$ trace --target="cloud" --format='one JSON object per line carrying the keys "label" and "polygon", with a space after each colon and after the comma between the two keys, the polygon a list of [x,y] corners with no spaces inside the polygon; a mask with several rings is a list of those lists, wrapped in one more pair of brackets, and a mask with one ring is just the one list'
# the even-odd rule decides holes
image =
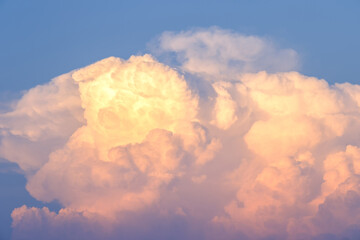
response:
{"label": "cloud", "polygon": [[73,132],[64,146],[51,153],[47,162],[33,175],[29,176],[27,189],[37,200],[48,201],[57,200],[66,207],[80,211],[88,211],[105,215],[111,217],[119,211],[135,211],[151,204],[158,198],[160,188],[182,174],[190,165],[201,165],[210,160],[213,154],[220,146],[216,140],[208,137],[205,130],[195,119],[199,100],[192,94],[183,78],[173,70],[154,60],[148,55],[141,57],[133,57],[126,61],[115,58],[109,58],[82,69],[73,72],[72,77],[79,86],[79,93],[86,123]]}
{"label": "cloud", "polygon": [[360,86],[347,83],[329,85],[326,81],[294,72],[279,72],[292,69],[297,61],[293,50],[276,49],[266,40],[215,28],[204,30],[176,33],[166,33],[159,38],[160,50],[176,52],[182,72],[159,62],[150,55],[132,56],[127,60],[111,57],[53,79],[49,84],[38,86],[26,92],[11,111],[0,115],[1,138],[0,156],[19,164],[27,178],[27,190],[36,199],[47,202],[56,200],[64,207],[58,212],[24,206],[13,210],[13,239],[35,238],[40,239],[145,239],[151,237],[158,239],[311,239],[342,238],[357,239],[359,235],[360,201],[359,177],[360,173],[360,148],[358,134],[360,127]]}
{"label": "cloud", "polygon": [[48,159],[48,155],[53,151],[64,144],[74,131],[84,123],[83,112],[77,86],[71,77],[71,73],[60,76],[54,79],[49,83],[44,85],[40,85],[25,92],[21,99],[15,105],[12,111],[7,112],[0,115],[1,142],[0,149],[0,154],[2,157],[17,163],[25,171],[29,173],[38,170]]}
{"label": "cloud", "polygon": [[[293,238],[302,234],[309,234],[313,236],[324,233],[339,234],[357,222],[350,220],[343,224],[334,224],[324,230],[323,226],[330,226],[329,217],[319,217],[336,193],[340,199],[345,198],[352,190],[354,204],[359,202],[355,200],[358,192],[358,185],[354,182],[357,177],[356,169],[357,164],[347,163],[345,158],[330,160],[333,153],[344,149],[353,150],[353,155],[357,156],[357,149],[347,144],[352,140],[356,143],[352,132],[359,128],[359,120],[357,116],[359,108],[355,97],[347,94],[350,88],[358,88],[347,84],[338,84],[330,87],[325,81],[303,76],[297,73],[268,74],[264,72],[255,74],[249,74],[242,77],[240,82],[234,85],[245,85],[248,95],[254,104],[253,114],[259,116],[253,123],[243,137],[248,149],[255,155],[241,164],[232,180],[237,181],[240,186],[235,199],[225,207],[226,215],[213,218],[215,222],[220,222],[238,229],[250,236],[265,237],[273,234],[279,238]],[[342,165],[350,165],[350,170],[338,169],[338,173],[329,173],[327,167],[334,161],[337,169]],[[331,211],[335,220],[342,217],[345,200],[338,200],[340,211]],[[261,166],[255,167],[255,173],[243,172],[252,170],[251,164]],[[350,174],[346,174],[341,178],[339,174],[347,173],[353,169],[354,178]],[[336,183],[327,181],[329,175],[336,179]],[[340,192],[341,185],[349,187]],[[246,179],[241,174],[248,175]],[[348,185],[348,180],[353,183]]]}
{"label": "cloud", "polygon": [[269,72],[280,72],[292,70],[296,70],[299,64],[298,54],[293,49],[279,49],[268,39],[252,36],[243,35],[229,30],[213,27],[208,29],[198,29],[176,33],[172,32],[164,32],[160,37],[157,44],[153,48],[156,53],[175,53],[178,61],[182,69],[188,72],[196,74],[217,75],[233,75],[239,73],[255,72],[265,70]]}

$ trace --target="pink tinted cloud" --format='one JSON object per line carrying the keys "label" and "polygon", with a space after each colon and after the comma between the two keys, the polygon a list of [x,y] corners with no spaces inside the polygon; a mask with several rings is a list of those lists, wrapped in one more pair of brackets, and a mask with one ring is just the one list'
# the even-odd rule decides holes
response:
{"label": "pink tinted cloud", "polygon": [[[326,81],[283,70],[294,70],[298,61],[294,50],[278,49],[267,40],[257,37],[245,36],[225,30],[211,29],[178,33],[166,33],[160,37],[158,50],[176,52],[182,70],[197,76],[188,80],[175,69],[159,62],[149,55],[134,56],[127,60],[111,57],[54,79],[49,84],[35,87],[24,94],[12,111],[0,115],[1,138],[0,153],[2,157],[19,164],[27,176],[27,189],[32,196],[41,201],[57,200],[64,207],[58,212],[24,206],[16,209],[12,212],[14,239],[120,239],[269,239],[319,239],[347,237],[354,240],[359,236],[360,200],[359,190],[360,158],[358,131],[360,127],[360,86],[346,83],[329,85]],[[202,82],[198,85],[193,84],[194,79]]]}

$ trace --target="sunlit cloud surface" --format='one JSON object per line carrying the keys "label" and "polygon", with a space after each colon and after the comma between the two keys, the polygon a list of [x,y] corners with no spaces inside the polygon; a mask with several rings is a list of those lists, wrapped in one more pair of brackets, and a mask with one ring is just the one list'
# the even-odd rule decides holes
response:
{"label": "sunlit cloud surface", "polygon": [[26,188],[33,197],[44,202],[58,201],[63,207],[59,212],[24,205],[12,211],[13,239],[276,239],[359,239],[360,232],[360,86],[346,83],[329,85],[326,81],[298,73],[299,61],[295,50],[278,48],[269,40],[254,36],[247,36],[217,28],[210,28],[177,33],[167,32],[160,36],[151,48],[158,59],[174,58],[170,66],[160,62],[150,55],[132,56],[127,60],[111,57],[55,78],[48,83],[28,90],[9,112],[0,115],[1,144],[0,156],[18,164],[28,179]]}

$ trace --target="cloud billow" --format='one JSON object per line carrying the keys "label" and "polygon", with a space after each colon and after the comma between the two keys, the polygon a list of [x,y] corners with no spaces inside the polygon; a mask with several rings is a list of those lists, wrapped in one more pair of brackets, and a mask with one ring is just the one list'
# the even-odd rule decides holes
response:
{"label": "cloud billow", "polygon": [[[64,207],[57,213],[48,210],[24,206],[13,210],[13,239],[148,239],[297,239],[358,238],[360,230],[360,146],[357,132],[360,128],[360,86],[347,83],[330,85],[325,81],[295,72],[299,63],[295,50],[275,48],[268,40],[253,36],[246,36],[217,28],[210,28],[177,33],[163,33],[157,43],[156,54],[176,53],[178,66],[174,68],[159,62],[151,55],[133,56],[127,60],[111,57],[53,79],[50,83],[35,87],[26,92],[11,111],[0,115],[1,140],[0,156],[18,164],[27,176],[27,189],[32,196],[41,201],[57,201]],[[202,82],[201,86],[195,85],[188,80],[192,76]],[[209,91],[202,96],[199,91]]]}

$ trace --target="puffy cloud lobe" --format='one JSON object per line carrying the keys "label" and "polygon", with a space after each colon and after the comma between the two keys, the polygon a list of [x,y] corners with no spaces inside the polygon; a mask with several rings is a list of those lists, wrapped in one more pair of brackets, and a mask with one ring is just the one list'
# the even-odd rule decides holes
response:
{"label": "puffy cloud lobe", "polygon": [[149,54],[142,57],[132,57],[126,62],[120,59],[114,58],[109,58],[87,67],[79,70],[73,73],[74,80],[79,83],[80,93],[82,105],[85,110],[84,114],[89,128],[97,134],[101,135],[100,141],[105,139],[115,145],[139,142],[143,139],[149,130],[156,128],[161,128],[175,131],[181,128],[181,123],[195,120],[197,108],[197,101],[196,97],[192,96],[183,78],[175,71],[153,60]]}
{"label": "puffy cloud lobe", "polygon": [[217,94],[215,107],[214,110],[214,115],[215,115],[214,119],[213,124],[222,129],[227,129],[237,120],[236,111],[237,108],[236,103],[231,97],[231,95],[227,92],[226,88],[232,86],[228,83],[224,82],[218,82],[212,85]]}
{"label": "puffy cloud lobe", "polygon": [[[186,79],[175,70],[155,60],[150,55],[134,56],[127,60],[112,57],[54,79],[50,84],[36,87],[26,93],[12,112],[0,115],[2,133],[1,156],[19,164],[28,176],[27,190],[36,198],[43,201],[57,200],[65,207],[57,213],[44,209],[22,207],[15,209],[12,214],[15,240],[29,237],[69,239],[84,237],[91,239],[143,239],[150,236],[160,239],[313,239],[342,238],[357,239],[359,235],[360,199],[359,190],[360,156],[358,132],[360,128],[360,86],[345,83],[329,85],[325,80],[304,76],[296,72],[274,73],[265,72],[247,73],[259,70],[278,71],[292,69],[296,61],[294,52],[289,50],[277,50],[264,39],[244,36],[228,31],[213,28],[206,30],[163,34],[160,39],[160,50],[178,53],[182,70],[187,71]],[[24,149],[26,154],[20,155],[16,149]],[[266,62],[275,57],[279,62]],[[198,85],[192,84],[194,80],[202,82]]]}
{"label": "puffy cloud lobe", "polygon": [[13,222],[13,228],[16,230],[13,234],[13,239],[80,239],[108,239],[106,232],[100,227],[102,222],[91,219],[87,216],[86,217],[81,213],[68,210],[62,210],[57,214],[46,208],[39,209],[37,208],[28,208],[24,206],[14,210],[12,214]]}
{"label": "puffy cloud lobe", "polygon": [[30,177],[27,189],[37,199],[45,201],[59,200],[64,206],[81,211],[85,210],[110,216],[119,211],[133,211],[153,203],[158,197],[159,188],[181,174],[192,164],[200,165],[211,159],[213,154],[220,146],[216,139],[211,140],[199,123],[196,123],[197,98],[192,95],[185,82],[176,72],[152,59],[148,54],[142,57],[133,57],[126,61],[115,58],[106,59],[73,73],[74,81],[79,83],[79,90],[86,124],[75,131],[64,148],[51,153],[48,161],[35,175]]}
{"label": "puffy cloud lobe", "polygon": [[[355,96],[350,96],[346,94],[351,86],[347,84],[333,86],[329,87],[325,81],[302,76],[297,73],[286,73],[271,75],[262,72],[243,76],[237,84],[245,85],[246,93],[251,100],[253,107],[253,115],[257,112],[261,113],[251,126],[243,138],[248,148],[255,156],[241,164],[233,180],[238,182],[240,186],[235,199],[224,208],[228,216],[216,216],[213,221],[237,228],[250,236],[255,236],[259,238],[272,235],[278,238],[284,238],[309,237],[324,234],[332,234],[337,237],[343,236],[347,230],[357,224],[357,219],[345,221],[341,224],[331,223],[332,219],[345,219],[351,210],[356,211],[358,185],[356,168],[358,155],[357,147],[347,146],[347,142],[351,139],[355,141],[353,133],[355,129],[359,129],[359,120],[357,116],[359,111]],[[239,175],[252,169],[251,164],[256,166],[253,175],[249,172],[246,181]],[[343,153],[332,153],[346,148],[347,155],[355,156],[354,162],[345,157]],[[351,201],[351,207],[346,206]]]}
{"label": "puffy cloud lobe", "polygon": [[17,163],[24,170],[28,173],[39,169],[48,159],[48,155],[57,148],[62,146],[77,128],[84,124],[83,112],[77,86],[71,77],[71,72],[60,76],[54,79],[48,84],[38,86],[28,90],[16,104],[12,112],[5,113],[0,115],[1,142],[0,149],[0,155],[5,158]]}

